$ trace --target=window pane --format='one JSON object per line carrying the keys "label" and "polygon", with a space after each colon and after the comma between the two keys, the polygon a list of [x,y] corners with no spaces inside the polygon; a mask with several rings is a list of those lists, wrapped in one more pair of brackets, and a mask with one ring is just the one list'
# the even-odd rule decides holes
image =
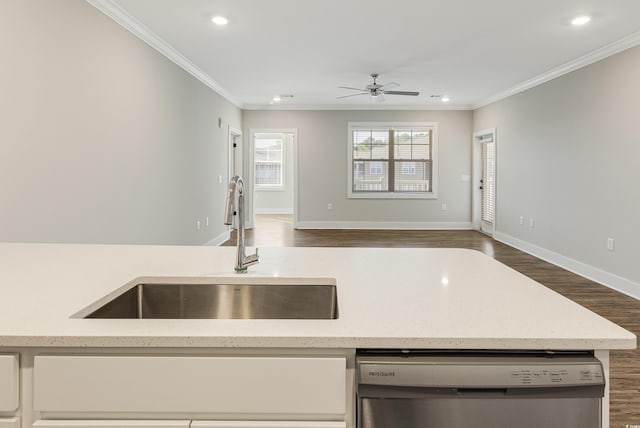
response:
{"label": "window pane", "polygon": [[371,133],[372,143],[371,159],[389,159],[389,131],[385,130],[373,130]]}
{"label": "window pane", "polygon": [[395,177],[394,192],[431,192],[431,164],[427,161],[415,161],[413,162],[395,162]]}
{"label": "window pane", "polygon": [[371,157],[373,159],[383,159],[385,160],[389,159],[389,145],[376,145],[374,144],[372,148]]}
{"label": "window pane", "polygon": [[388,191],[388,162],[384,161],[353,161],[353,192],[365,192]]}
{"label": "window pane", "polygon": [[256,185],[282,186],[281,163],[256,163],[255,166],[256,170],[255,173],[256,181]]}
{"label": "window pane", "polygon": [[430,131],[426,130],[413,130],[412,133],[412,143],[415,144],[428,144],[430,143],[429,139],[429,135]]}
{"label": "window pane", "polygon": [[255,182],[257,186],[282,186],[283,140],[278,138],[255,138],[255,152],[254,156],[255,166]]}
{"label": "window pane", "polygon": [[396,130],[394,136],[394,140],[395,144],[411,144],[412,140],[411,139],[411,131],[409,130]]}
{"label": "window pane", "polygon": [[418,160],[426,160],[430,159],[430,146],[428,145],[413,145],[412,148],[412,155],[411,159]]}
{"label": "window pane", "polygon": [[353,159],[371,159],[371,130],[354,130],[353,133]]}
{"label": "window pane", "polygon": [[394,155],[396,159],[405,159],[409,160],[412,159],[411,154],[412,150],[412,146],[410,145],[395,145]]}

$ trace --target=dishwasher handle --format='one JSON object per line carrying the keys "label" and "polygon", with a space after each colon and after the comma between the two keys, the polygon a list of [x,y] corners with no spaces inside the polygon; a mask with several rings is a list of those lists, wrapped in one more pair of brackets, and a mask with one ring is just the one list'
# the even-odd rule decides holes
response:
{"label": "dishwasher handle", "polygon": [[357,394],[360,399],[366,398],[371,399],[413,399],[454,397],[461,398],[494,398],[498,397],[507,398],[541,397],[548,398],[581,398],[588,397],[601,399],[604,395],[604,385],[591,385],[556,387],[487,388],[447,387],[422,387],[400,386],[387,386],[360,384],[357,389]]}

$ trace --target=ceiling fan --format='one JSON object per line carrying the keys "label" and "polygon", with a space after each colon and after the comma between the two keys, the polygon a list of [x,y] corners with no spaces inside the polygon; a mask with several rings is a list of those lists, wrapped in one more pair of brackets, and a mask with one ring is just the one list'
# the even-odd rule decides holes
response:
{"label": "ceiling fan", "polygon": [[363,95],[368,95],[380,102],[384,101],[384,95],[395,95],[418,96],[420,92],[412,91],[397,91],[390,90],[388,89],[400,85],[393,82],[384,85],[377,83],[377,79],[379,76],[376,72],[370,75],[373,80],[373,83],[368,85],[363,89],[350,87],[340,86],[339,88],[359,91],[360,93],[337,97],[337,99],[345,98]]}

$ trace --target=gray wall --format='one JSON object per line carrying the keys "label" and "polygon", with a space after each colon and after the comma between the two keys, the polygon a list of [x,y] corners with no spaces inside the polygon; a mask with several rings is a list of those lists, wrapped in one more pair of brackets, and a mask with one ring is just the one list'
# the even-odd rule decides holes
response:
{"label": "gray wall", "polygon": [[[227,176],[227,126],[241,127],[241,113],[238,109],[84,1],[3,0],[0,5],[0,51],[4,54],[0,71],[0,241],[179,244],[201,244],[225,232],[222,222],[225,184],[218,184],[218,175]],[[200,232],[195,227],[197,219],[204,223]],[[222,129],[217,128],[219,116],[225,123]],[[210,219],[210,227],[203,226],[207,215]]]}
{"label": "gray wall", "polygon": [[293,213],[294,183],[294,159],[293,134],[281,133],[275,135],[282,135],[283,139],[284,155],[283,153],[284,167],[283,179],[284,183],[283,189],[279,190],[275,190],[255,189],[254,196],[254,205],[256,214],[264,213],[265,214],[273,214],[282,213],[289,214]]}
{"label": "gray wall", "polygon": [[[499,233],[515,238],[640,284],[640,227],[637,222],[640,217],[640,84],[640,47],[636,47],[517,95],[474,111],[474,130],[497,127],[497,229]],[[608,236],[615,239],[615,252],[607,251],[606,244]],[[535,218],[535,228],[529,228],[528,218]],[[525,225],[519,225],[519,215],[526,218]]]}
{"label": "gray wall", "polygon": [[[382,222],[405,223],[417,222],[452,223],[469,226],[471,221],[471,183],[461,180],[462,175],[471,174],[471,152],[472,112],[467,111],[283,111],[245,110],[242,118],[245,136],[253,128],[298,128],[298,218],[301,225],[354,222]],[[411,121],[438,122],[439,139],[438,144],[439,167],[438,182],[438,199],[428,200],[377,200],[347,199],[347,166],[348,121]],[[327,210],[327,203],[333,203],[333,210]],[[446,212],[441,209],[442,203],[447,205]]]}

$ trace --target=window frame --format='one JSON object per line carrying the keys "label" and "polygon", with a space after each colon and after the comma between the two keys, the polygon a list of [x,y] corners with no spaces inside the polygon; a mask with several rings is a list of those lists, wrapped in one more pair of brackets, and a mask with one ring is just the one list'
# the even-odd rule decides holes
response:
{"label": "window frame", "polygon": [[[356,122],[348,121],[347,168],[347,195],[348,199],[438,199],[438,122],[432,122]],[[396,192],[392,191],[358,192],[353,192],[353,131],[359,129],[378,129],[383,128],[389,130],[402,130],[414,127],[429,128],[432,134],[431,143],[431,192]],[[390,163],[395,162],[394,155],[391,151],[391,146],[388,159],[384,161]]]}
{"label": "window frame", "polygon": [[[256,160],[256,155],[257,145],[255,144],[258,138],[254,136],[253,153],[253,165],[254,185],[256,191],[272,191],[277,192],[282,191],[286,191],[285,184],[285,161],[286,157],[285,148],[286,146],[284,138],[270,138],[274,140],[280,140],[281,144],[281,157],[280,162],[265,162]],[[267,163],[280,164],[280,180],[281,184],[257,184],[257,178],[258,180],[256,168],[258,164],[269,164]]]}

